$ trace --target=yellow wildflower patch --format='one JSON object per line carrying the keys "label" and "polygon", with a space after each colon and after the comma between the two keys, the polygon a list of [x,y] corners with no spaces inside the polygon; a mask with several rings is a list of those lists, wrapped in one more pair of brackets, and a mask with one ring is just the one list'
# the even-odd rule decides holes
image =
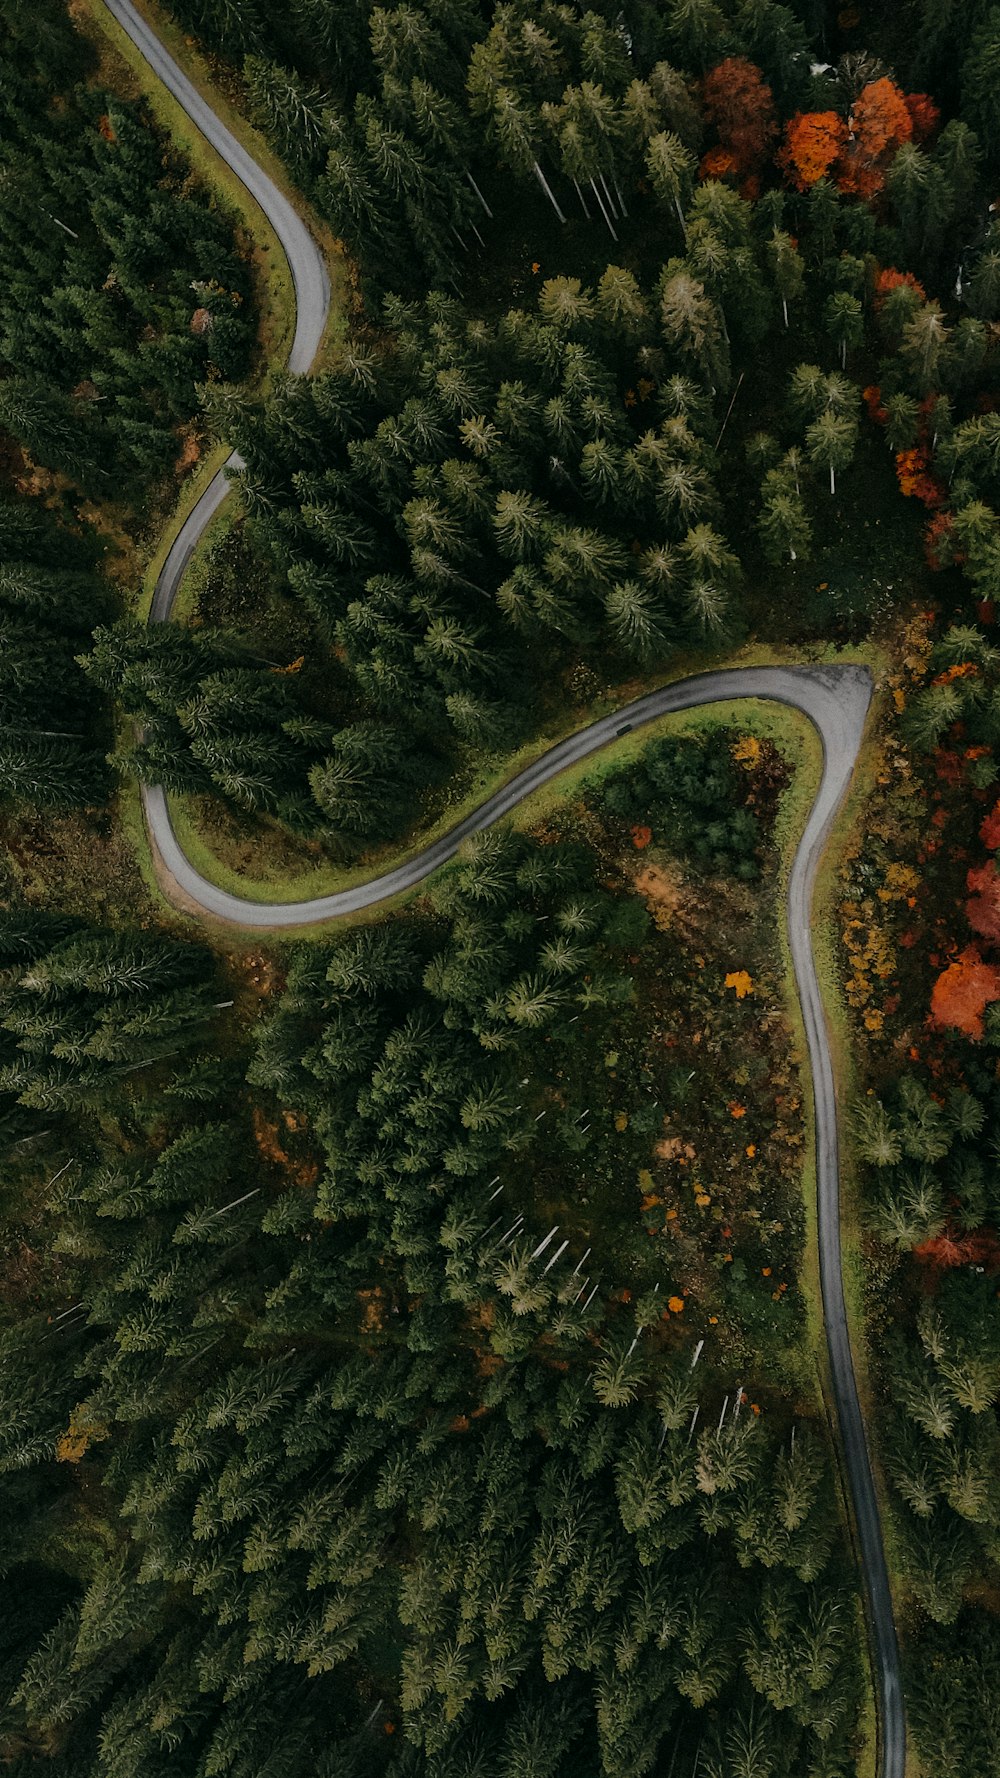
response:
{"label": "yellow wildflower patch", "polygon": [[89,1419],[85,1408],[78,1405],[71,1411],[68,1428],[58,1439],[56,1449],[57,1461],[74,1464],[80,1461],[92,1442],[100,1442],[108,1436],[108,1425],[102,1421]]}
{"label": "yellow wildflower patch", "polygon": [[760,741],[753,735],[740,736],[732,745],[731,750],[733,760],[747,770],[752,770],[759,764],[762,750]]}

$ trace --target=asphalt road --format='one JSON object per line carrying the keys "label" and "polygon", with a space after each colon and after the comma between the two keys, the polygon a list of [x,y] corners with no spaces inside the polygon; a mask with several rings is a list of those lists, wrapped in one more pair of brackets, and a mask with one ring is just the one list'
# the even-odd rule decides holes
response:
{"label": "asphalt road", "polygon": [[[315,360],[326,325],[330,299],[329,281],[322,253],[292,204],[228,129],[163,46],[147,22],[128,0],[103,0],[107,8],[136,45],[147,63],[265,214],[281,244],[291,271],[296,300],[296,325],[286,368],[297,375],[308,371]],[[156,586],[150,614],[152,622],[168,618],[188,560],[198,540],[230,491],[226,471],[244,466],[238,452],[233,452],[202,494],[174,540]]]}
{"label": "asphalt road", "polygon": [[[822,738],[824,762],[820,786],[793,861],[787,892],[788,936],[809,1050],[815,1108],[819,1255],[823,1306],[834,1400],[856,1525],[860,1562],[866,1591],[878,1714],[878,1778],[904,1778],[906,1733],[898,1647],[878,1509],[851,1353],[842,1278],[837,1098],[822,998],[811,942],[812,899],[818,862],[857,761],[873,684],[865,667],[848,665],[829,667],[760,667],[713,672],[669,684],[596,721],[552,747],[442,837],[393,870],[351,889],[297,903],[269,903],[230,895],[204,879],[189,862],[176,839],[162,787],[145,787],[144,804],[151,840],[166,871],[188,902],[211,916],[246,927],[285,928],[318,922],[367,908],[422,881],[455,853],[466,837],[493,824],[562,770],[600,750],[620,734],[670,713],[729,699],[773,699],[806,714]],[[287,199],[228,131],[128,0],[104,1],[163,82],[267,215],[287,255],[295,286],[298,320],[287,367],[298,374],[309,371],[319,346],[329,307],[329,282],[319,249]],[[175,537],[155,590],[150,621],[168,619],[188,557],[229,490],[224,470],[215,477]],[[235,452],[226,467],[241,466]]]}

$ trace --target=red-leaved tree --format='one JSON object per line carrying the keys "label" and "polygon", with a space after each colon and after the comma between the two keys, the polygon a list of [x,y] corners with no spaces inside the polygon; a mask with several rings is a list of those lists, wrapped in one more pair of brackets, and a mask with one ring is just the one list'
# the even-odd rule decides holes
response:
{"label": "red-leaved tree", "polygon": [[702,97],[705,114],[715,128],[721,147],[732,155],[737,173],[744,175],[759,171],[770,154],[779,131],[772,93],[759,68],[749,60],[739,56],[728,58],[711,70],[702,84]]}
{"label": "red-leaved tree", "polygon": [[935,133],[940,122],[941,112],[927,93],[904,94],[904,101],[911,118],[912,128],[912,139],[919,144],[924,143]]}
{"label": "red-leaved tree", "polygon": [[970,868],[967,874],[967,886],[972,893],[966,904],[966,916],[973,931],[993,944],[1000,944],[1000,881],[994,860],[988,859],[981,866]]}
{"label": "red-leaved tree", "polygon": [[1000,848],[1000,800],[998,800],[988,814],[983,818],[979,831],[979,835],[982,842],[989,850],[995,851]]}

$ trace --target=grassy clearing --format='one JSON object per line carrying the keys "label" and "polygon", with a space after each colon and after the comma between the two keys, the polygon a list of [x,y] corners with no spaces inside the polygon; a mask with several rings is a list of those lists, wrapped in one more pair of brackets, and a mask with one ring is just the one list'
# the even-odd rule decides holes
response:
{"label": "grassy clearing", "polygon": [[3,859],[5,879],[17,884],[18,893],[32,906],[64,909],[79,917],[99,924],[116,925],[126,921],[148,926],[153,912],[142,875],[136,871],[133,836],[124,829],[114,800],[104,807],[61,810],[35,810],[27,805],[5,811],[0,819],[0,855]]}
{"label": "grassy clearing", "polygon": [[[755,904],[749,928],[741,939],[726,915],[719,928],[720,956],[733,951],[723,968],[744,960],[744,945],[754,944],[761,959],[773,958],[785,1038],[790,1035],[789,1060],[800,1080],[803,1114],[809,1101],[805,1045],[797,1033],[797,1002],[790,967],[783,912],[788,870],[818,784],[822,765],[822,747],[812,725],[800,713],[766,700],[738,700],[722,702],[665,718],[622,743],[636,757],[661,735],[704,737],[721,729],[740,739],[750,736],[774,746],[789,768],[789,781],[780,796],[767,848],[768,863],[761,881],[745,892]],[[814,1295],[810,1261],[813,1214],[810,1188],[811,1166],[806,1160],[806,1177],[801,1184],[806,1225],[802,1252],[796,1263],[796,1278],[804,1300],[805,1320],[788,1337],[761,1332],[758,1339],[766,1360],[807,1411],[815,1412],[820,1406],[815,1359],[817,1343],[822,1341],[822,1325]],[[592,785],[619,768],[628,754],[606,751],[589,767],[574,768],[518,811],[527,825],[566,798],[580,778]],[[754,1048],[754,1019],[746,1035],[747,1050]],[[722,1078],[727,1065],[722,1057],[712,1072]],[[742,1095],[751,1100],[754,1089],[748,1085]],[[708,934],[699,946],[707,956]],[[703,886],[711,894],[711,878]],[[739,1198],[736,1179],[730,1181]]]}

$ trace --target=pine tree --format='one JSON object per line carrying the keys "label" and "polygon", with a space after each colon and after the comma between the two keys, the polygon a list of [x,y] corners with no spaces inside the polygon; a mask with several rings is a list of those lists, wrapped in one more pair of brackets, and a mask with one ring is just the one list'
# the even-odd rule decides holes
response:
{"label": "pine tree", "polygon": [[646,170],[655,195],[663,204],[674,208],[685,241],[687,232],[684,212],[693,187],[696,169],[694,158],[677,136],[667,132],[660,132],[649,139],[646,150]]}
{"label": "pine tree", "polygon": [[839,415],[828,409],[807,427],[805,436],[806,446],[811,460],[829,471],[831,497],[836,494],[836,473],[845,471],[852,460],[857,443],[858,427],[857,420],[844,415]]}

